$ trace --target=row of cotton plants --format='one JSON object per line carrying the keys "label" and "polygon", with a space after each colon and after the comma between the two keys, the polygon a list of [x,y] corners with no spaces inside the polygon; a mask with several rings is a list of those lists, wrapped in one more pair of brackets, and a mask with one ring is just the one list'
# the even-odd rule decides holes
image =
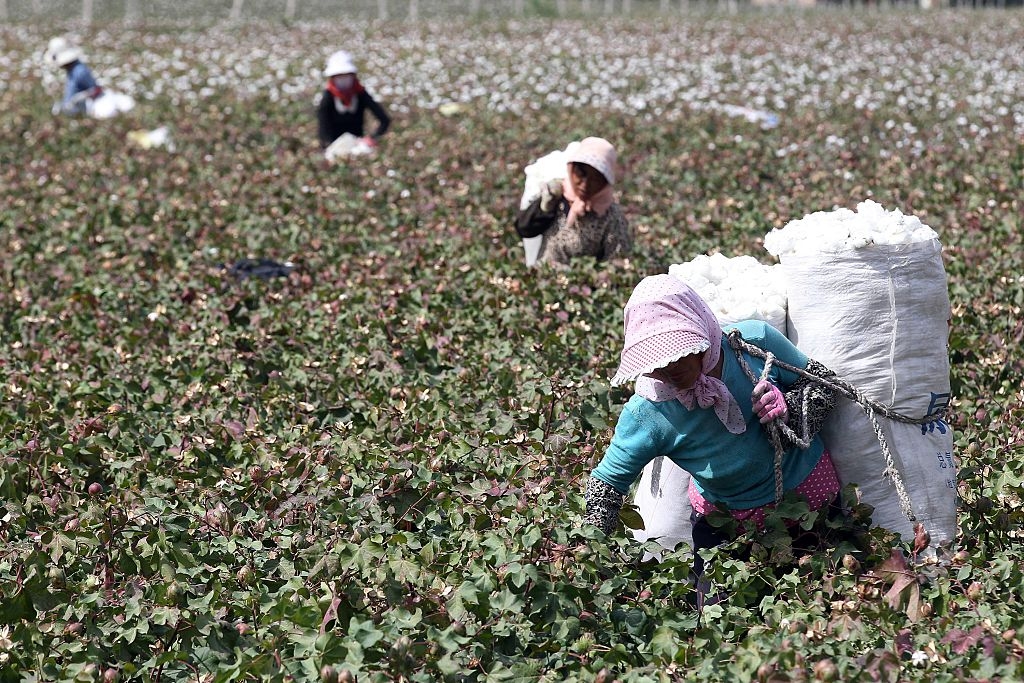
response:
{"label": "row of cotton plants", "polygon": [[[522,111],[541,106],[590,106],[657,119],[676,119],[698,109],[745,115],[755,111],[765,121],[810,110],[855,109],[869,116],[887,112],[878,134],[891,139],[893,151],[914,147],[939,132],[915,127],[921,111],[941,122],[957,122],[966,141],[1011,127],[1024,134],[1024,19],[1019,14],[949,13],[947,31],[937,36],[931,18],[902,14],[895,23],[882,16],[848,16],[829,24],[795,16],[728,23],[715,17],[643,24],[611,21],[511,22],[500,26],[475,23],[353,24],[347,34],[361,37],[357,44],[345,45],[333,23],[312,23],[267,31],[263,28],[229,25],[170,34],[129,28],[105,29],[80,36],[89,62],[104,83],[139,100],[165,99],[176,105],[196,103],[227,89],[267,102],[308,103],[319,88],[322,62],[331,48],[354,48],[365,83],[397,113],[459,101],[498,111]],[[9,75],[0,88],[23,94],[41,86],[55,91],[57,76],[40,62],[40,54],[52,32],[39,27],[14,26],[0,29],[0,67]]]}

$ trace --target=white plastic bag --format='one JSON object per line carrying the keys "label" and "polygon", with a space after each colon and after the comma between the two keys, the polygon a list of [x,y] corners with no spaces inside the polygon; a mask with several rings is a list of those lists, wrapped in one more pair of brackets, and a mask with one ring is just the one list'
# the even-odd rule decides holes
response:
{"label": "white plastic bag", "polygon": [[[656,540],[664,549],[673,550],[681,543],[692,548],[692,524],[690,519],[692,510],[688,493],[691,476],[667,457],[657,457],[645,467],[635,493],[633,502],[644,521],[645,529],[632,531],[634,538],[639,541]],[[651,559],[653,553],[644,558]]]}
{"label": "white plastic bag", "polygon": [[363,139],[350,133],[343,133],[326,148],[324,153],[326,160],[333,163],[347,157],[372,155],[376,149],[371,145],[367,144]]}
{"label": "white plastic bag", "polygon": [[[910,521],[901,508],[901,496],[888,476],[879,442],[864,411],[854,402],[842,398],[821,432],[843,484],[857,483],[864,501],[874,507],[873,522],[912,540],[915,522],[923,523],[934,545],[952,541],[956,534],[956,477],[952,458],[953,438],[951,429],[938,416],[951,398],[947,344],[950,309],[940,243],[935,239],[917,240],[909,230],[906,240],[893,239],[884,244],[875,243],[874,237],[859,239],[857,248],[841,247],[840,251],[815,253],[803,242],[799,251],[779,254],[788,286],[788,336],[805,354],[831,368],[870,398],[914,419],[937,418],[926,425],[901,423],[877,417],[905,487],[914,519]],[[848,214],[838,223],[822,213],[817,227],[824,233],[840,224],[852,224]],[[822,243],[842,244],[835,234],[821,234]],[[898,211],[874,219],[890,221]],[[925,233],[910,225],[919,237]]]}

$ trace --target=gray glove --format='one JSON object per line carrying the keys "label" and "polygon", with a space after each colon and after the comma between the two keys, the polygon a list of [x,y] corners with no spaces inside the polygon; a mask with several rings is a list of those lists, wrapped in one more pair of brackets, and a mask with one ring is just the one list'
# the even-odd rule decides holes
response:
{"label": "gray glove", "polygon": [[550,213],[554,211],[558,204],[562,196],[562,179],[551,179],[541,189],[541,197],[540,208],[543,213]]}
{"label": "gray glove", "polygon": [[610,534],[616,528],[624,496],[608,484],[591,476],[588,480],[585,492],[586,512],[583,521],[598,527],[606,534]]}
{"label": "gray glove", "polygon": [[[809,438],[820,432],[826,418],[835,407],[837,401],[836,390],[802,377],[783,394],[789,412],[785,423],[801,438]],[[806,370],[813,375],[827,379],[837,377],[835,373],[817,361],[809,359]],[[806,417],[808,433],[802,434],[803,424]]]}

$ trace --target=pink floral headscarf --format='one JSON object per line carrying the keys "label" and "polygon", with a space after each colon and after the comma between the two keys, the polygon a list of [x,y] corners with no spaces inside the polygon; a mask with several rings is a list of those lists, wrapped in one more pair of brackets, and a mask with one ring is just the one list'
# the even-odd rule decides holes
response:
{"label": "pink floral headscarf", "polygon": [[[739,434],[746,431],[745,420],[735,399],[722,381],[707,374],[715,368],[721,356],[722,331],[719,323],[705,302],[686,284],[668,274],[646,277],[636,286],[624,310],[624,328],[625,340],[619,368],[612,380],[613,386],[636,380],[636,393],[652,401],[678,400],[688,409],[713,408],[718,418],[730,433]],[[666,366],[686,355],[704,352],[701,375],[692,389],[681,389],[649,376],[653,371]]]}

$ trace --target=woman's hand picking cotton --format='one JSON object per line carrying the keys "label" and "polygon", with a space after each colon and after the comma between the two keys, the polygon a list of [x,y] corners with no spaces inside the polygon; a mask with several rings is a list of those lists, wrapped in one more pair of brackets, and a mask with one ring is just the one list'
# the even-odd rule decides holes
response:
{"label": "woman's hand picking cotton", "polygon": [[758,414],[761,423],[765,424],[779,417],[784,421],[788,415],[788,409],[783,394],[779,388],[767,381],[762,380],[754,387],[751,397],[754,411]]}

